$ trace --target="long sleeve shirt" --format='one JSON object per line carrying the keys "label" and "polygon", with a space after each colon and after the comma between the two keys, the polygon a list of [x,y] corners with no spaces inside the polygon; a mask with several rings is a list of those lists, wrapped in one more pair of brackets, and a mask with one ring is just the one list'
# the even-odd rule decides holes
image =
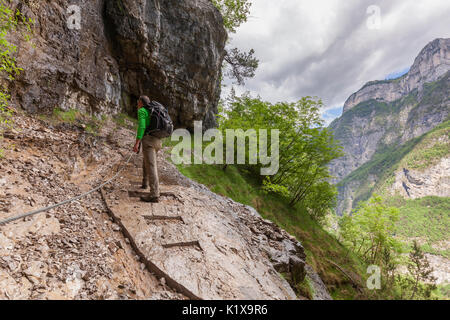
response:
{"label": "long sleeve shirt", "polygon": [[151,120],[148,112],[146,108],[143,107],[138,110],[138,120],[137,139],[142,140],[143,137],[145,133],[146,128],[150,126],[150,120]]}

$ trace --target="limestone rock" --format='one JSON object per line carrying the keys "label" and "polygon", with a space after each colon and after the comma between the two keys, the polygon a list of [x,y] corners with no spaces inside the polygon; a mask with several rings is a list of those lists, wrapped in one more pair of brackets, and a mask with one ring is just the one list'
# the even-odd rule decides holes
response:
{"label": "limestone rock", "polygon": [[114,1],[95,0],[76,3],[80,9],[81,24],[79,29],[69,28],[67,24],[73,14],[68,8],[74,4],[67,0],[43,1],[25,1],[13,0],[13,6],[21,10],[26,16],[35,20],[33,40],[29,42],[21,41],[18,36],[11,39],[18,45],[18,64],[24,70],[11,87],[13,104],[33,113],[48,112],[57,107],[65,110],[76,109],[92,114],[116,114],[121,111],[135,112],[137,98],[142,94],[146,94],[166,105],[177,127],[193,127],[193,120],[205,120],[205,127],[214,126],[220,92],[220,78],[225,44],[227,37],[220,14],[209,0],[196,0],[162,1],[156,0],[134,1],[130,0]]}
{"label": "limestone rock", "polygon": [[[330,164],[330,172],[335,178],[332,182],[339,183],[360,167],[386,152],[396,152],[396,149],[415,138],[422,136],[446,120],[450,113],[450,99],[448,95],[450,88],[450,39],[436,39],[430,43],[420,52],[409,72],[401,78],[392,80],[370,82],[359,91],[351,96],[346,103],[343,115],[330,124],[330,128],[334,133],[335,137],[343,147],[345,155]],[[359,197],[356,193],[360,190],[365,188],[360,181],[349,179],[337,187],[339,192],[337,210],[338,214],[351,211],[353,202]],[[366,184],[372,186],[377,182],[378,176],[369,174],[364,178]]]}
{"label": "limestone rock", "polygon": [[106,1],[106,19],[111,41],[120,66],[123,83],[122,93],[125,100],[137,96],[142,92],[146,92],[153,98],[168,106],[173,119],[177,124],[193,128],[193,120],[205,120],[206,128],[215,125],[214,118],[219,97],[221,67],[224,56],[224,48],[227,37],[220,14],[208,0],[191,1],[187,0],[173,1],[148,0],[140,3],[133,0]]}
{"label": "limestone rock", "polygon": [[405,168],[398,169],[395,175],[395,180],[390,190],[392,194],[398,193],[405,198],[415,199],[429,196],[450,197],[450,158],[446,157],[441,159],[438,163],[424,170],[409,170]]}
{"label": "limestone rock", "polygon": [[[305,255],[303,247],[297,240],[272,222],[264,219],[252,208],[213,193],[204,186],[180,175],[176,168],[160,154],[159,161],[162,196],[158,204],[148,204],[136,201],[135,195],[140,194],[138,189],[130,190],[128,199],[123,199],[118,205],[113,201],[123,188],[140,179],[139,174],[134,170],[126,171],[126,180],[116,184],[105,196],[113,213],[122,224],[124,229],[130,233],[143,257],[167,275],[164,282],[169,283],[169,278],[181,285],[192,295],[205,299],[296,299],[296,295],[291,286],[279,273],[285,274],[297,284],[305,278]],[[139,167],[142,161],[136,158],[132,167]]]}
{"label": "limestone rock", "polygon": [[373,99],[388,102],[393,102],[415,90],[422,91],[425,84],[430,82],[434,82],[446,74],[450,68],[450,39],[435,39],[424,48],[415,60],[413,65],[408,73],[397,81],[375,81],[367,83],[363,88],[349,97],[344,106],[344,112],[348,111],[360,103],[366,101]]}

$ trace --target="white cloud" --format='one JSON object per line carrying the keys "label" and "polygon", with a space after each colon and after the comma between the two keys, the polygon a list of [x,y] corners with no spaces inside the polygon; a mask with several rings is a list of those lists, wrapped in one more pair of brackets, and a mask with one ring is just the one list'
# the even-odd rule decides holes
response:
{"label": "white cloud", "polygon": [[[236,88],[237,94],[247,90],[271,102],[282,101],[294,101],[305,95],[320,96],[329,110],[343,104],[348,97],[368,81],[382,79],[389,74],[409,67],[422,48],[435,38],[446,38],[450,36],[450,1],[446,0],[322,0],[318,1],[304,0],[254,0],[250,18],[233,36],[229,46],[247,50],[254,48],[261,63],[255,78],[248,80],[245,88]],[[371,5],[378,5],[381,10],[381,30],[368,30],[366,23],[368,16],[366,10]],[[225,96],[229,90],[224,90]]]}

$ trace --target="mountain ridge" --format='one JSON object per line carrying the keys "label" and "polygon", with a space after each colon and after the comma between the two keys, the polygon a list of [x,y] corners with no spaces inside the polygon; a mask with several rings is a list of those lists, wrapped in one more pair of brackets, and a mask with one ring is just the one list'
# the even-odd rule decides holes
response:
{"label": "mountain ridge", "polygon": [[[345,111],[342,116],[334,120],[329,127],[334,133],[336,139],[339,140],[344,149],[345,156],[332,162],[330,169],[331,174],[335,177],[334,182],[339,182],[355,170],[372,159],[376,153],[388,148],[402,145],[408,141],[424,134],[446,120],[449,114],[450,107],[450,101],[447,93],[450,89],[450,64],[439,64],[445,67],[446,72],[430,72],[430,74],[443,74],[434,82],[422,83],[420,88],[414,88],[407,94],[391,102],[387,99],[377,98],[383,94],[384,89],[366,96],[367,100],[361,102]],[[422,54],[428,52],[427,56],[433,56],[432,52],[436,51],[435,44],[445,42],[448,49],[444,56],[450,55],[450,39],[442,40],[432,42],[422,50]],[[385,81],[389,85],[393,83],[396,85],[408,77],[404,75],[401,79]],[[419,55],[416,61],[425,60]],[[409,72],[414,74],[413,67]],[[415,69],[421,69],[416,66]]]}
{"label": "mountain ridge", "polygon": [[375,193],[382,196],[387,205],[397,208],[399,215],[398,230],[396,237],[401,241],[407,253],[413,240],[417,240],[422,247],[434,270],[433,274],[436,278],[438,284],[446,286],[450,280],[448,276],[450,268],[448,233],[450,226],[449,208],[450,190],[450,62],[450,39],[436,39],[431,42],[420,52],[408,73],[396,79],[369,82],[347,100],[342,116],[334,120],[329,127],[343,147],[345,155],[331,163],[330,170],[338,191],[335,213],[339,215],[350,214],[362,201],[366,201]]}
{"label": "mountain ridge", "polygon": [[425,83],[436,81],[446,73],[450,67],[450,39],[439,38],[430,42],[424,47],[416,58],[409,71],[404,75],[398,78],[389,80],[381,80],[371,81],[367,83],[359,90],[348,98],[344,105],[344,113],[364,101],[373,99],[388,102],[392,102],[410,93],[415,89],[421,92]]}

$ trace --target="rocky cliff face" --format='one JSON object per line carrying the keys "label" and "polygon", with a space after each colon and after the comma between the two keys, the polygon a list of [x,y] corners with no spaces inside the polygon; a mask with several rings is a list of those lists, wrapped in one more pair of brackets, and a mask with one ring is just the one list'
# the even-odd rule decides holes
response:
{"label": "rocky cliff face", "polygon": [[[336,176],[338,181],[371,159],[377,150],[387,146],[400,145],[409,140],[425,133],[446,119],[449,113],[450,99],[447,94],[450,87],[449,73],[450,69],[450,39],[437,39],[429,44],[422,50],[408,74],[401,78],[380,83],[370,83],[349,98],[342,116],[334,121],[329,127],[335,132],[335,137],[340,141],[344,148],[345,156],[335,161],[331,167],[332,174]],[[401,92],[392,88],[399,88],[400,84],[405,90]],[[432,68],[427,73],[428,68]],[[390,94],[394,91],[398,93]]]}
{"label": "rocky cliff face", "polygon": [[413,170],[402,168],[395,172],[395,180],[390,190],[392,194],[399,194],[405,198],[415,199],[429,196],[450,197],[450,158],[442,158],[437,164],[423,170]]}
{"label": "rocky cliff face", "polygon": [[[379,177],[368,173],[377,166],[380,173],[385,169],[389,161],[385,156],[392,153],[391,160],[400,155],[395,150],[412,139],[426,133],[447,119],[450,112],[450,98],[448,94],[450,90],[450,39],[438,39],[433,41],[422,50],[408,74],[398,79],[386,81],[371,82],[348,99],[343,115],[334,121],[330,126],[336,137],[344,148],[345,156],[334,161],[330,167],[331,173],[336,177],[335,182],[342,182],[339,186],[338,213],[351,209],[351,203],[358,202],[355,192],[360,187],[360,183],[352,176],[358,168],[358,176],[364,176],[367,185],[374,185]],[[370,163],[371,169],[364,173],[364,165]]]}
{"label": "rocky cliff face", "polygon": [[384,184],[385,194],[394,196],[399,195],[406,199],[417,199],[429,196],[444,197],[450,197],[450,121],[447,121],[419,139],[419,141],[414,147],[399,163],[396,169],[392,174],[390,179]]}
{"label": "rocky cliff face", "polygon": [[363,102],[371,100],[376,100],[384,102],[393,102],[402,98],[417,89],[420,94],[423,90],[424,84],[436,81],[448,72],[450,68],[450,39],[435,39],[424,48],[420,53],[408,73],[395,81],[373,81],[368,83],[361,89],[349,97],[344,106],[344,113]]}
{"label": "rocky cliff face", "polygon": [[115,114],[122,110],[132,113],[137,99],[141,94],[146,94],[166,105],[177,126],[190,128],[194,120],[205,120],[205,128],[215,125],[214,115],[220,94],[220,79],[225,43],[227,37],[220,14],[209,0],[192,0],[161,1],[157,0],[135,1],[130,0],[112,1],[99,0],[87,1],[79,4],[81,22],[79,30],[67,25],[76,20],[76,12],[67,8],[73,3],[64,0],[50,1],[16,1],[12,3],[27,16],[36,20],[32,42],[20,42],[16,39],[19,54],[18,63],[24,70],[11,89],[13,103],[31,112],[42,112],[57,108],[68,109],[73,108],[96,114]]}

